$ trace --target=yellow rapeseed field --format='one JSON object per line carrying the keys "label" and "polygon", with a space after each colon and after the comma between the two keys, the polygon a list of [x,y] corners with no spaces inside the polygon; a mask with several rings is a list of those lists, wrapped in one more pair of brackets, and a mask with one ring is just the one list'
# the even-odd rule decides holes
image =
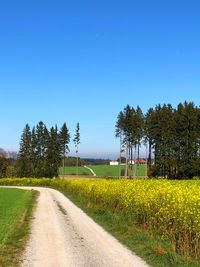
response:
{"label": "yellow rapeseed field", "polygon": [[71,180],[67,181],[67,186],[68,190],[72,191],[87,199],[92,203],[106,207],[115,211],[122,211],[124,215],[131,219],[134,223],[141,224],[143,227],[153,229],[160,234],[163,239],[167,238],[173,241],[178,252],[183,252],[189,255],[194,255],[198,258],[200,252],[199,248],[200,230],[200,181],[188,181],[151,180],[91,180]]}
{"label": "yellow rapeseed field", "polygon": [[178,252],[198,258],[200,257],[200,181],[190,180],[178,181],[149,179],[123,180],[92,180],[84,179],[70,180],[48,179],[27,179],[0,179],[0,185],[5,184],[48,186],[55,188],[68,190],[77,194],[82,198],[86,199],[90,203],[116,212],[120,212],[133,224],[138,224],[146,229],[150,229],[159,234],[161,238],[171,240],[174,246]]}

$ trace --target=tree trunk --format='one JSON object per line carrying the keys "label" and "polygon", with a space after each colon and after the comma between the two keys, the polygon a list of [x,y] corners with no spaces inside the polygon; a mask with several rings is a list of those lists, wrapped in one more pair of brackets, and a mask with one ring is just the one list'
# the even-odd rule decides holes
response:
{"label": "tree trunk", "polygon": [[139,178],[139,142],[138,144],[138,162],[137,166],[138,164],[137,169],[137,178]]}
{"label": "tree trunk", "polygon": [[134,159],[134,179],[136,176],[136,146],[135,144],[135,148]]}
{"label": "tree trunk", "polygon": [[149,140],[149,150],[148,163],[149,168],[151,165],[151,142]]}
{"label": "tree trunk", "polygon": [[147,178],[147,167],[148,169],[147,160],[147,152],[148,154],[147,149],[147,142],[146,144],[146,165],[145,174],[145,178]]}
{"label": "tree trunk", "polygon": [[128,161],[127,163],[128,159],[128,136],[126,136],[126,161],[125,174],[125,179],[127,179],[127,169]]}
{"label": "tree trunk", "polygon": [[131,153],[130,146],[130,142],[128,143],[129,147],[128,152],[129,150],[128,157],[128,176],[130,179],[130,174],[131,176],[130,171],[130,151]]}
{"label": "tree trunk", "polygon": [[64,176],[65,162],[65,156],[63,156],[63,160],[62,164],[63,162],[62,166],[63,164],[62,169],[62,176],[64,180]]}
{"label": "tree trunk", "polygon": [[119,178],[121,178],[121,144],[122,146],[121,142],[122,144],[121,135],[120,133],[120,153],[119,166]]}
{"label": "tree trunk", "polygon": [[75,153],[77,153],[76,166],[76,174],[78,177],[78,146],[77,148],[77,152]]}
{"label": "tree trunk", "polygon": [[132,167],[133,155],[133,146],[131,144],[131,179],[133,176],[133,171]]}

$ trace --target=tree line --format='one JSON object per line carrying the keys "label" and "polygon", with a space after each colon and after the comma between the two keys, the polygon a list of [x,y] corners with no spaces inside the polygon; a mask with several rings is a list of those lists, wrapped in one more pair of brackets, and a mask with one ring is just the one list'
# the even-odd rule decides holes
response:
{"label": "tree line", "polygon": [[[41,121],[31,129],[27,123],[22,133],[20,141],[20,147],[17,161],[16,166],[16,171],[17,177],[34,177],[38,178],[43,177],[57,177],[59,173],[59,168],[62,161],[63,173],[64,177],[64,170],[65,166],[66,156],[69,152],[70,133],[65,122],[59,131],[57,125],[53,126],[48,130],[45,124]],[[80,143],[80,133],[77,139],[77,129],[74,137],[74,141],[76,148],[77,159],[76,162],[78,163],[78,151],[77,142]],[[79,132],[79,122],[78,125],[78,134]]]}
{"label": "tree line", "polygon": [[[71,157],[69,156],[65,158],[65,165],[66,167],[73,166],[77,166],[77,157]],[[85,160],[79,157],[78,160],[78,166],[82,166],[86,165],[86,164]]]}
{"label": "tree line", "polygon": [[123,151],[126,151],[126,162],[125,177],[130,176],[135,178],[138,174],[139,170],[136,166],[128,165],[128,161],[134,159],[139,159],[141,145],[144,144],[146,148],[146,155],[148,166],[148,176],[163,177],[171,179],[190,179],[196,176],[200,176],[200,108],[196,106],[193,102],[179,103],[175,109],[171,104],[158,105],[154,108],[149,108],[145,115],[138,105],[136,109],[128,105],[119,113],[115,127],[115,136],[120,139],[120,158]]}
{"label": "tree line", "polygon": [[83,158],[83,161],[84,159],[86,165],[109,165],[110,163],[110,159],[105,159],[91,158]]}
{"label": "tree line", "polygon": [[12,177],[16,174],[15,173],[14,167],[17,160],[17,152],[11,151],[8,152],[0,148],[0,178],[7,177]]}

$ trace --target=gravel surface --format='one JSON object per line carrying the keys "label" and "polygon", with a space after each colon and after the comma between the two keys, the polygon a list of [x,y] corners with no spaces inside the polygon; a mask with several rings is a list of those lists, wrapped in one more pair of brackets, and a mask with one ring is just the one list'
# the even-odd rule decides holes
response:
{"label": "gravel surface", "polygon": [[86,168],[90,170],[94,177],[95,175],[96,177],[96,174],[93,169],[87,166],[83,166]]}
{"label": "gravel surface", "polygon": [[[148,266],[145,262],[135,255],[129,250],[119,243],[118,241],[105,231],[81,210],[62,194],[56,190],[44,188],[32,188],[38,190],[40,193],[32,224],[32,230],[30,239],[23,257],[21,266],[38,267],[74,267],[78,266],[91,267],[129,267],[133,266],[138,267]],[[31,189],[31,187],[22,187],[25,189]]]}

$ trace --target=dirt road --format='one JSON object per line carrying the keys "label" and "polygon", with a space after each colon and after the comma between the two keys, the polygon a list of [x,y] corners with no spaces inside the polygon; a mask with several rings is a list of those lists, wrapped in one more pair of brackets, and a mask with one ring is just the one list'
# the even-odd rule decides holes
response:
{"label": "dirt road", "polygon": [[86,168],[90,170],[94,177],[95,175],[96,177],[96,172],[95,174],[94,170],[87,166],[83,166]]}
{"label": "dirt road", "polygon": [[[32,189],[37,189],[40,193],[32,224],[32,230],[30,240],[24,254],[21,266],[38,267],[75,267],[79,266],[90,267],[130,267],[132,266],[139,267],[148,266],[141,259],[133,254],[109,234],[105,231],[91,219],[80,209],[76,206],[62,194],[56,190],[44,188],[34,188]],[[31,189],[31,187],[22,187],[24,188]]]}

